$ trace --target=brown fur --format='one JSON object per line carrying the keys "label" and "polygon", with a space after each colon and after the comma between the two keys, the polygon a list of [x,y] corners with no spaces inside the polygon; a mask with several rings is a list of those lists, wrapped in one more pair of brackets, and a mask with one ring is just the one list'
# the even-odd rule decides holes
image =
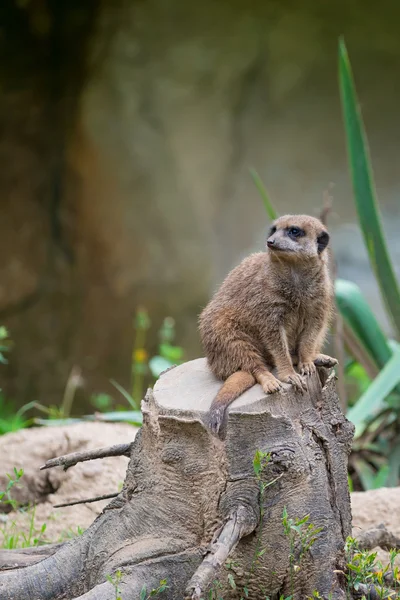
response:
{"label": "brown fur", "polygon": [[[332,315],[333,303],[333,287],[328,272],[328,254],[325,250],[329,237],[325,227],[318,219],[304,215],[286,215],[276,220],[271,231],[266,252],[252,254],[230,273],[200,316],[199,327],[202,342],[211,370],[219,379],[226,380],[211,406],[209,420],[212,430],[218,432],[222,423],[226,406],[257,381],[266,393],[273,393],[281,387],[281,382],[291,383],[301,391],[307,387],[304,377],[316,371],[315,364],[333,366],[337,361],[320,353]],[[270,372],[276,366],[278,379]],[[292,365],[298,363],[298,374]]]}

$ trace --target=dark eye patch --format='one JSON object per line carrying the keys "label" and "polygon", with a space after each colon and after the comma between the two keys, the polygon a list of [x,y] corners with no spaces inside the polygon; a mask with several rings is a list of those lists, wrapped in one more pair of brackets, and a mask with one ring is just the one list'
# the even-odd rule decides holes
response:
{"label": "dark eye patch", "polygon": [[287,230],[288,235],[293,238],[296,238],[305,236],[305,231],[302,229],[298,227],[292,226],[294,227],[288,227]]}
{"label": "dark eye patch", "polygon": [[273,235],[276,231],[276,226],[272,226],[269,233],[269,236]]}

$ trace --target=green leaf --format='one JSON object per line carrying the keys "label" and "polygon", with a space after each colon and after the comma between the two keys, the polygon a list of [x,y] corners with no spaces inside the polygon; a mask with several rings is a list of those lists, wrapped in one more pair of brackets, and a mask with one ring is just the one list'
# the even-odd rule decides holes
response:
{"label": "green leaf", "polygon": [[228,581],[232,589],[236,589],[236,584],[232,574],[228,574]]}
{"label": "green leaf", "polygon": [[359,437],[363,431],[366,424],[382,410],[385,406],[385,399],[400,382],[400,350],[396,350],[389,361],[373,381],[365,393],[360,398],[354,406],[350,408],[346,417],[356,425],[355,437]]}
{"label": "green leaf", "polygon": [[257,450],[254,456],[253,461],[253,470],[256,476],[257,476],[260,474],[261,470],[261,460],[262,456],[260,451],[258,450]]}
{"label": "green leaf", "polygon": [[354,487],[352,479],[348,473],[348,483],[349,491],[351,494],[354,490]]}
{"label": "green leaf", "polygon": [[400,470],[400,444],[398,439],[397,443],[389,454],[388,461],[389,470],[386,483],[387,487],[397,487],[399,482]]}
{"label": "green leaf", "polygon": [[147,589],[145,584],[144,584],[141,590],[140,595],[140,600],[146,600],[147,594]]}
{"label": "green leaf", "polygon": [[335,295],[338,308],[344,320],[353,332],[367,353],[378,369],[382,369],[394,353],[389,344],[387,339],[368,304],[365,299],[360,289],[355,283],[341,279],[337,279],[335,283]]}
{"label": "green leaf", "polygon": [[386,486],[389,473],[390,470],[389,465],[385,464],[386,465],[382,465],[378,471],[375,476],[373,485],[373,489],[375,489]]}
{"label": "green leaf", "polygon": [[115,380],[111,379],[110,382],[121,394],[127,401],[133,409],[137,409],[138,408],[136,403],[132,396],[119,384]]}
{"label": "green leaf", "polygon": [[346,47],[343,38],[339,44],[339,77],[342,107],[345,129],[349,164],[356,206],[360,224],[371,265],[380,288],[381,294],[389,315],[396,330],[400,335],[400,289],[387,248],[386,240],[384,234],[375,189],[367,139],[354,83],[352,71]]}
{"label": "green leaf", "polygon": [[153,377],[158,377],[164,371],[174,365],[170,360],[169,360],[161,356],[153,356],[149,361],[149,367]]}
{"label": "green leaf", "polygon": [[80,418],[52,419],[47,419],[35,418],[34,423],[39,425],[50,426],[68,425],[85,421],[121,422],[127,422],[140,427],[142,424],[143,417],[141,411],[111,411],[113,412],[100,413],[93,415],[87,415]]}
{"label": "green leaf", "polygon": [[183,357],[183,348],[165,342],[160,344],[159,349],[161,356],[174,363],[181,361]]}
{"label": "green leaf", "polygon": [[268,194],[264,185],[256,170],[254,169],[250,169],[250,173],[263,201],[268,216],[272,221],[276,219],[278,215],[269,198]]}
{"label": "green leaf", "polygon": [[383,465],[376,473],[369,463],[363,459],[356,459],[353,464],[356,471],[359,477],[364,490],[376,489],[385,486],[389,471],[388,465]]}

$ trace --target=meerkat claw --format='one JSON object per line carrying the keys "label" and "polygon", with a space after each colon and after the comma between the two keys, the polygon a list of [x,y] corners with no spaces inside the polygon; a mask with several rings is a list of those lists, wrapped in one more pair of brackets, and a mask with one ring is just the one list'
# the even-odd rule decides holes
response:
{"label": "meerkat claw", "polygon": [[307,385],[304,379],[300,375],[295,372],[288,374],[281,377],[281,380],[294,386],[296,390],[297,390],[302,393],[307,390]]}
{"label": "meerkat claw", "polygon": [[304,362],[299,365],[299,371],[302,376],[309,376],[315,373],[316,371],[316,365],[312,362]]}
{"label": "meerkat claw", "polygon": [[280,381],[275,377],[271,374],[268,374],[268,375],[260,377],[259,382],[265,394],[269,394],[277,392],[282,388],[282,385]]}

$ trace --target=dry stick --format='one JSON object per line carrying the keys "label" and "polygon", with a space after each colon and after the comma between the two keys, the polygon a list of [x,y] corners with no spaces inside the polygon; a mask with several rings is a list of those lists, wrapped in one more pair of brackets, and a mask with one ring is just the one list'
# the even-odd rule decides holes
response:
{"label": "dry stick", "polygon": [[257,525],[257,516],[247,508],[243,506],[239,506],[223,527],[216,540],[212,543],[209,551],[192,577],[185,591],[185,600],[198,600],[202,597],[210,584],[215,578],[217,572],[224,563],[242,537],[254,531]]}
{"label": "dry stick", "polygon": [[55,505],[53,505],[53,508],[58,508],[76,505],[78,504],[82,504],[95,502],[116,497],[120,494],[117,492],[118,493],[113,493],[99,496],[88,499],[72,501],[71,502]]}
{"label": "dry stick", "polygon": [[80,462],[81,462],[108,457],[125,456],[129,457],[131,450],[131,443],[127,443],[125,444],[119,444],[104,448],[102,448],[85,452],[77,452],[58,457],[58,458],[49,459],[45,464],[40,467],[40,470],[51,468],[58,466],[63,466],[64,471]]}

